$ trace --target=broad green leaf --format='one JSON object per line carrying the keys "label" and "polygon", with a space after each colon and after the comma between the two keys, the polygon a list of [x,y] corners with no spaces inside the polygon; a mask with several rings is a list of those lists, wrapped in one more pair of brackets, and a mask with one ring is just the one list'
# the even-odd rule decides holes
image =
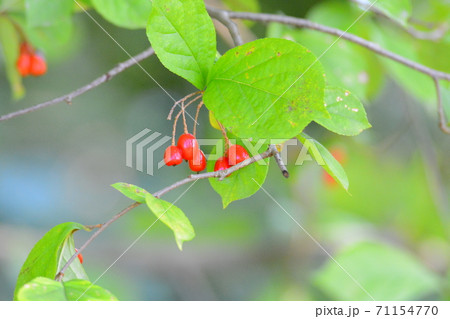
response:
{"label": "broad green leaf", "polygon": [[362,104],[359,99],[348,91],[337,87],[327,87],[325,90],[325,101],[327,110],[332,118],[322,117],[324,118],[316,117],[315,121],[329,130],[338,134],[351,136],[360,134],[363,130],[371,127],[370,123],[368,122],[366,113]]}
{"label": "broad green leaf", "polygon": [[68,244],[68,239],[76,230],[83,229],[88,231],[89,230],[79,223],[67,222],[54,227],[43,236],[35,245],[29,254],[21,269],[17,280],[14,298],[15,300],[17,297],[17,292],[20,287],[26,283],[37,277],[44,277],[53,279],[58,271],[58,266],[61,262],[61,253],[65,250],[64,246]]}
{"label": "broad green leaf", "polygon": [[210,71],[214,63],[216,52],[216,38],[214,26],[205,8],[203,0],[192,0],[188,1],[170,0],[154,0],[147,28],[147,34],[152,46],[161,62],[167,69],[184,78],[190,82],[199,89],[204,89]]}
{"label": "broad green leaf", "polygon": [[214,66],[208,81],[208,85],[203,97],[205,104],[222,124],[238,137],[243,138],[253,138],[253,140],[268,138],[288,139],[298,134],[319,114],[327,116],[327,112],[323,105],[324,83],[324,74],[321,66],[317,59],[309,50],[298,44],[288,40],[265,38],[248,43],[230,50],[223,55]]}
{"label": "broad green leaf", "polygon": [[[347,248],[339,253],[334,257],[337,262],[330,260],[317,272],[314,282],[317,287],[328,296],[336,300],[372,300],[361,287],[362,286],[376,301],[385,300],[417,300],[439,290],[439,278],[433,273],[427,269],[414,257],[405,251],[388,245],[379,243],[363,242]],[[349,273],[360,285],[359,287],[348,275]]]}
{"label": "broad green leaf", "polygon": [[317,141],[309,136],[305,133],[301,133],[297,137],[304,147],[306,147],[312,158],[328,172],[344,189],[348,191],[349,182],[346,173],[341,165],[326,148]]}
{"label": "broad green leaf", "polygon": [[76,279],[64,282],[59,282],[43,277],[37,277],[20,288],[17,294],[17,300],[20,301],[115,301],[118,299],[107,290],[99,286],[91,284],[89,281]]}
{"label": "broad green leaf", "polygon": [[6,17],[0,16],[0,41],[1,49],[3,53],[3,61],[5,65],[7,75],[10,85],[12,93],[13,98],[16,99],[22,98],[25,92],[24,87],[22,83],[22,78],[18,72],[16,66],[16,62],[18,58],[19,52],[19,48],[20,44],[19,36],[16,30],[10,21]]}
{"label": "broad green leaf", "polygon": [[151,11],[152,5],[150,0],[125,0],[127,1],[119,0],[90,0],[95,9],[108,21],[120,27],[134,29],[145,28]]}
{"label": "broad green leaf", "polygon": [[[408,23],[408,20],[411,15],[412,10],[411,1],[409,0],[379,0],[374,3],[374,7],[383,13],[390,18],[396,21],[405,27]],[[360,2],[366,2],[369,6],[369,2],[370,1],[366,0]]]}
{"label": "broad green leaf", "polygon": [[[226,208],[231,202],[249,197],[256,193],[264,183],[268,172],[269,164],[269,158],[258,162],[241,169],[233,173],[221,181],[218,179],[212,178],[208,179],[212,187],[222,198],[223,208]],[[214,171],[215,161],[209,160],[207,163],[207,170],[210,172]],[[243,145],[246,149],[249,144],[244,144],[239,140],[237,144]],[[218,146],[216,146],[213,151],[213,155],[217,152]],[[259,152],[254,154],[250,152],[250,156],[256,156]],[[224,145],[221,142],[219,145]]]}
{"label": "broad green leaf", "polygon": [[145,203],[147,194],[149,194],[146,190],[134,185],[126,183],[120,182],[121,183],[117,183],[110,185],[115,188],[119,191],[124,195],[135,201],[141,203]]}
{"label": "broad green leaf", "polygon": [[182,251],[182,245],[184,241],[188,241],[192,240],[195,236],[194,230],[189,220],[181,210],[176,206],[166,201],[157,198],[150,194],[147,194],[146,198],[146,202],[150,210],[154,213],[156,217],[170,228],[174,233],[175,238],[178,248]]}
{"label": "broad green leaf", "polygon": [[[308,48],[317,56],[321,56],[320,61],[325,71],[327,85],[345,87],[363,100],[379,93],[383,71],[374,53],[344,39],[337,40],[336,36],[321,33],[313,30],[299,29],[272,22],[267,30],[267,36],[283,38],[293,40]],[[316,5],[307,13],[307,19],[312,21],[343,30],[347,29],[361,14],[360,10],[352,6],[349,1],[326,1]],[[348,32],[367,38],[372,22],[364,15],[354,27],[350,28]]]}
{"label": "broad green leaf", "polygon": [[73,11],[73,0],[61,0],[57,1],[51,0],[25,0],[26,8],[26,32],[34,46],[38,48],[44,48],[48,50],[57,47],[71,39],[73,25],[71,16]]}

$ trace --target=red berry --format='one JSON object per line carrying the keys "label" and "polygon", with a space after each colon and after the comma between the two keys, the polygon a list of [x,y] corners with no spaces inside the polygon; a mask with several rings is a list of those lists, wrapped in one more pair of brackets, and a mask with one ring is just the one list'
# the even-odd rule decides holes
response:
{"label": "red berry", "polygon": [[25,52],[21,52],[17,61],[16,64],[17,69],[20,74],[24,77],[29,75],[30,73],[31,60],[31,56],[29,53]]}
{"label": "red berry", "polygon": [[229,160],[229,165],[233,166],[241,162],[250,157],[248,153],[245,149],[245,148],[239,145],[231,145],[227,151],[225,155]]}
{"label": "red berry", "polygon": [[45,60],[41,55],[35,54],[31,56],[30,68],[29,73],[34,76],[40,76],[46,73],[47,69],[47,65]]}
{"label": "red berry", "polygon": [[[83,262],[83,257],[81,253],[77,255],[77,256],[79,260],[81,265]],[[78,249],[75,248],[75,251],[78,252]]]}
{"label": "red berry", "polygon": [[175,166],[181,163],[183,159],[181,149],[178,147],[173,145],[168,147],[165,151],[164,156],[164,162],[165,162],[167,166]]}
{"label": "red berry", "polygon": [[199,172],[205,169],[206,167],[206,158],[202,150],[197,149],[197,150],[193,152],[193,158],[188,161],[190,169],[195,172]]}
{"label": "red berry", "polygon": [[220,158],[216,161],[214,168],[214,172],[215,171],[225,170],[231,167],[229,164],[229,161],[227,157],[224,156]]}
{"label": "red berry", "polygon": [[177,146],[181,149],[183,158],[186,160],[190,160],[193,158],[194,154],[194,150],[198,150],[199,148],[198,142],[192,134],[184,133],[186,134],[183,134],[179,137]]}

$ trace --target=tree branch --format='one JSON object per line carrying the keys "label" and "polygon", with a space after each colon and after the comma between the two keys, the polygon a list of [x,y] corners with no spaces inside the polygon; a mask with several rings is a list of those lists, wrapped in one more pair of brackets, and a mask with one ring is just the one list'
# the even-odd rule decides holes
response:
{"label": "tree branch", "polygon": [[440,129],[444,132],[448,134],[450,134],[450,126],[449,128],[448,123],[443,106],[442,98],[441,93],[439,81],[437,78],[433,78],[435,84],[437,97],[438,114],[439,122]]}
{"label": "tree branch", "polygon": [[440,40],[445,34],[448,30],[448,24],[443,24],[437,27],[433,30],[428,31],[424,31],[418,30],[412,26],[404,26],[398,21],[390,17],[381,10],[374,6],[368,7],[368,3],[360,0],[350,0],[365,9],[369,8],[373,13],[390,21],[398,26],[403,30],[408,33],[415,38],[423,40],[427,40],[436,41]]}
{"label": "tree branch", "polygon": [[[179,187],[194,181],[202,179],[217,178],[221,180],[230,174],[243,168],[259,161],[273,156],[279,152],[269,147],[269,149],[263,153],[259,154],[225,170],[197,174],[193,174],[182,180],[176,182],[154,193],[153,196],[159,198],[165,194]],[[66,270],[79,254],[83,252],[88,245],[99,235],[115,221],[133,209],[142,204],[138,202],[135,202],[117,214],[108,221],[100,226],[100,227],[72,256],[55,276],[55,280],[61,281]]]}
{"label": "tree branch", "polygon": [[306,28],[337,36],[351,42],[366,48],[380,55],[395,61],[434,78],[450,81],[450,74],[430,68],[405,58],[399,55],[382,48],[377,44],[364,39],[353,34],[347,33],[341,30],[316,23],[305,19],[288,16],[284,16],[272,14],[245,12],[238,12],[223,10],[207,6],[207,8],[209,13],[226,12],[227,16],[232,19],[239,19],[256,21],[264,23],[276,22],[302,28]]}
{"label": "tree branch", "polygon": [[231,20],[229,16],[228,11],[216,10],[209,10],[209,8],[208,7],[208,12],[211,17],[219,21],[220,22],[228,29],[231,36],[235,45],[235,46],[239,46],[243,44],[244,43],[239,32],[239,30],[235,22]]}
{"label": "tree branch", "polygon": [[154,54],[154,50],[150,48],[137,55],[119,64],[115,67],[103,75],[86,85],[74,91],[62,96],[56,98],[52,100],[35,105],[31,107],[7,114],[0,117],[0,122],[11,119],[15,117],[30,113],[59,103],[64,102],[71,104],[72,100],[77,97],[91,90],[108,81],[120,73],[124,71],[134,65],[147,58]]}

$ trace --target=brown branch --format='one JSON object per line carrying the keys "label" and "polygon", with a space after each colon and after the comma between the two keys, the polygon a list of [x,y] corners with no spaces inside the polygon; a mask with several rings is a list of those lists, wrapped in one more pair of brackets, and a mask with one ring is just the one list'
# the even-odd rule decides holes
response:
{"label": "brown branch", "polygon": [[238,12],[223,10],[207,6],[207,8],[209,13],[218,12],[224,12],[232,19],[239,19],[256,21],[264,23],[275,22],[295,26],[295,27],[306,28],[337,36],[351,42],[366,48],[380,55],[400,63],[420,72],[435,78],[450,81],[450,74],[433,69],[405,58],[399,55],[382,48],[377,44],[369,41],[350,33],[345,32],[341,30],[316,23],[305,19],[287,16],[272,14],[245,12]]}
{"label": "brown branch", "polygon": [[[184,179],[176,182],[154,193],[153,196],[159,198],[165,194],[179,187],[197,180],[213,178],[223,179],[230,174],[263,159],[268,158],[276,154],[270,147],[268,150],[251,158],[247,159],[240,163],[226,170],[196,174],[191,175]],[[138,202],[135,202],[117,214],[107,222],[101,225],[99,229],[78,249],[55,276],[55,280],[61,281],[66,270],[79,254],[83,252],[88,245],[101,233],[115,221],[133,209],[142,204]]]}
{"label": "brown branch", "polygon": [[450,135],[450,128],[448,125],[448,121],[446,117],[443,105],[440,87],[439,81],[437,78],[433,78],[435,84],[437,97],[438,114],[439,122],[440,129],[445,133]]}
{"label": "brown branch", "polygon": [[218,10],[210,8],[208,8],[208,12],[211,17],[217,20],[223,24],[229,31],[230,35],[234,42],[235,46],[239,46],[243,44],[244,44],[238,28],[235,22],[231,20],[228,11],[222,10]]}
{"label": "brown branch", "polygon": [[270,144],[269,147],[270,150],[272,150],[273,155],[276,162],[282,173],[285,178],[289,178],[289,173],[286,166],[283,161],[279,152],[276,145]]}
{"label": "brown branch", "polygon": [[424,31],[418,30],[412,26],[405,26],[398,21],[392,18],[379,9],[375,6],[368,7],[369,3],[365,3],[360,0],[350,0],[358,5],[362,6],[363,8],[373,12],[373,13],[390,21],[398,26],[403,30],[408,33],[412,36],[417,39],[426,40],[437,41],[441,39],[445,34],[448,30],[448,25],[444,23],[433,30],[428,31]]}
{"label": "brown branch", "polygon": [[72,100],[77,97],[91,90],[108,81],[120,73],[124,71],[134,65],[147,58],[154,54],[154,50],[150,48],[137,55],[119,64],[115,67],[103,75],[86,85],[74,91],[62,96],[56,98],[52,100],[35,105],[31,107],[7,114],[0,117],[0,122],[4,121],[48,107],[59,103],[64,102],[71,104]]}

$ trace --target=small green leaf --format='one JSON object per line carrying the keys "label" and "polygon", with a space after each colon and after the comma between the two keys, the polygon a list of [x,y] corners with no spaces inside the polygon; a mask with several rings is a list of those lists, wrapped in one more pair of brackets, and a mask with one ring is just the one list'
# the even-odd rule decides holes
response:
{"label": "small green leaf", "polygon": [[[376,301],[387,300],[419,300],[439,290],[439,278],[425,267],[414,257],[403,250],[379,243],[362,242],[347,248],[336,255],[335,260],[329,260],[318,272],[314,281],[316,286],[334,300],[371,300],[370,296],[360,287],[363,287]],[[349,273],[354,279],[350,278]]]}
{"label": "small green leaf", "polygon": [[175,238],[178,248],[182,251],[182,245],[184,241],[188,241],[192,240],[195,236],[194,230],[189,220],[181,210],[176,206],[166,201],[157,198],[150,194],[147,194],[146,198],[146,202],[150,210],[154,213],[156,217],[170,228],[174,233]]}
{"label": "small green leaf", "polygon": [[301,45],[288,40],[265,38],[248,43],[230,50],[223,55],[213,67],[204,96],[205,105],[210,109],[221,123],[238,137],[258,139],[275,138],[286,140],[300,133],[318,113],[327,116],[327,112],[323,104],[324,85],[323,70],[316,57]]}
{"label": "small green leaf", "polygon": [[149,192],[148,192],[144,189],[134,185],[126,183],[120,182],[121,183],[116,183],[112,185],[111,186],[115,188],[119,191],[124,195],[135,201],[140,203],[144,203],[146,201],[146,197]]}
{"label": "small green leaf", "polygon": [[107,290],[99,286],[91,284],[89,281],[76,279],[65,282],[59,282],[43,277],[38,277],[23,285],[18,291],[17,296],[17,300],[22,301],[115,301],[118,299]]}
{"label": "small green leaf", "polygon": [[152,46],[161,62],[167,69],[184,78],[190,82],[199,89],[203,89],[205,87],[208,75],[214,63],[216,52],[216,38],[214,26],[205,8],[203,0],[192,0],[188,1],[170,0],[154,0],[147,28],[147,34]]}
{"label": "small green leaf", "polygon": [[22,78],[18,72],[16,66],[16,62],[18,58],[19,52],[20,41],[19,36],[17,32],[11,22],[6,17],[0,16],[0,42],[1,48],[3,52],[3,58],[5,66],[8,79],[11,87],[12,95],[14,99],[18,99],[22,97],[25,93],[24,87],[22,83]]}
{"label": "small green leaf", "polygon": [[[65,245],[72,243],[67,239],[72,236],[73,232],[80,229],[89,230],[79,223],[67,222],[54,227],[43,236],[35,245],[31,251],[22,267],[17,280],[15,293],[14,294],[14,299],[17,299],[17,292],[20,287],[26,283],[37,277],[44,277],[53,279],[58,271],[58,267],[61,263],[61,258],[67,258],[67,253],[65,256],[61,257],[62,251],[66,250]],[[80,271],[73,269],[72,274],[76,275]]]}
{"label": "small green leaf", "polygon": [[[269,158],[258,162],[241,169],[233,173],[221,181],[215,178],[210,178],[209,181],[212,187],[222,198],[223,208],[226,208],[231,202],[249,197],[256,193],[264,183],[268,172],[269,164]],[[215,161],[209,160],[207,163],[207,170],[210,172],[214,171]],[[223,145],[223,143],[219,143],[214,149],[212,153],[215,154],[217,151],[218,145]],[[245,147],[247,146],[240,140],[236,143]],[[251,157],[258,154],[250,154]]]}
{"label": "small green leaf", "polygon": [[[89,280],[89,279],[85,271],[78,258],[74,258],[76,259],[69,265],[69,267],[65,270],[63,280],[68,281],[74,279],[80,279]],[[61,252],[57,268],[59,271],[75,253],[75,246],[73,236],[68,236],[62,246]]]}
{"label": "small green leaf", "polygon": [[317,141],[309,136],[305,133],[301,133],[297,137],[304,146],[308,148],[308,151],[313,159],[327,171],[344,189],[348,191],[349,182],[346,173],[341,165],[326,148]]}
{"label": "small green leaf", "polygon": [[316,117],[315,121],[329,130],[338,134],[351,136],[360,134],[363,130],[372,127],[368,121],[364,107],[359,99],[348,91],[337,87],[327,87],[325,90],[325,102],[327,110],[332,118],[320,117]]}
{"label": "small green leaf", "polygon": [[150,0],[125,0],[127,1],[119,0],[90,0],[96,10],[106,20],[120,27],[132,29],[136,29],[145,28],[151,11],[152,5]]}

